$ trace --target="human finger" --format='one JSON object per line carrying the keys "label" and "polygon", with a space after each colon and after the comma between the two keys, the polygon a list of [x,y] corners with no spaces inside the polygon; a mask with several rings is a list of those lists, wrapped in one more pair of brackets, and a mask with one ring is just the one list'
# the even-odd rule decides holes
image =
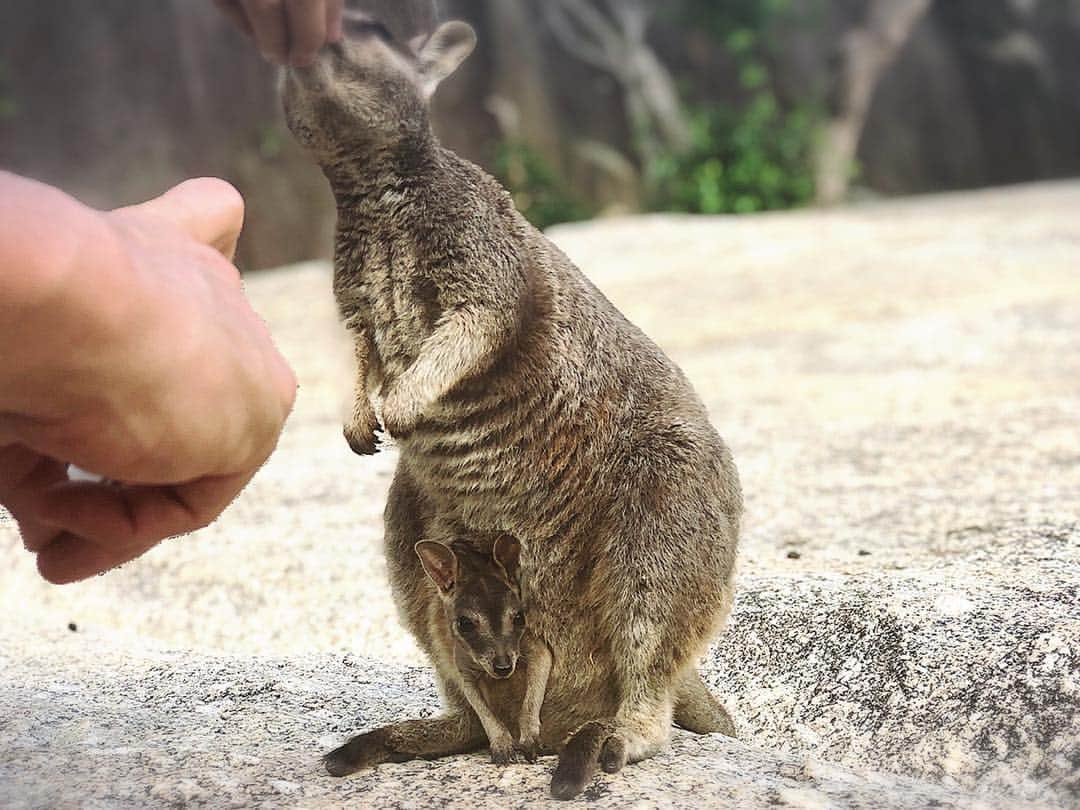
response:
{"label": "human finger", "polygon": [[216,178],[194,178],[180,183],[158,197],[143,203],[118,209],[117,213],[156,217],[167,220],[201,243],[211,246],[231,262],[244,222],[244,200],[236,188],[226,181]]}
{"label": "human finger", "polygon": [[12,514],[19,526],[24,545],[29,551],[36,551],[56,538],[58,530],[54,527],[42,523],[36,518],[42,494],[50,487],[67,479],[65,464],[43,456],[21,445],[10,445],[0,448],[0,503]]}
{"label": "human finger", "polygon": [[257,46],[264,57],[278,64],[284,64],[288,56],[288,33],[285,10],[282,0],[243,0],[243,6],[252,29]]}
{"label": "human finger", "polygon": [[289,42],[289,63],[294,66],[303,67],[310,65],[317,51],[327,40],[327,14],[324,0],[285,0],[285,5]]}
{"label": "human finger", "polygon": [[214,0],[215,5],[244,33],[250,36],[253,32],[251,25],[239,0]]}
{"label": "human finger", "polygon": [[328,42],[340,42],[343,38],[343,26],[342,19],[344,11],[344,0],[327,0],[326,5],[326,38]]}
{"label": "human finger", "polygon": [[138,557],[165,538],[189,533],[209,525],[232,501],[252,476],[239,475],[205,479],[174,487],[140,487],[82,483],[61,484],[46,493],[41,512],[43,521],[64,533],[39,551],[38,569],[45,579],[56,584],[70,583],[108,570]]}

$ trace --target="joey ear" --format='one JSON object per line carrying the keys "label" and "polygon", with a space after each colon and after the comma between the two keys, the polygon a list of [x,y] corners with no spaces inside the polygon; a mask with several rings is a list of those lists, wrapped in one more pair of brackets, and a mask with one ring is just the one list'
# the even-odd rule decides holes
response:
{"label": "joey ear", "polygon": [[456,70],[472,52],[477,43],[477,36],[473,28],[465,22],[457,21],[449,21],[439,26],[419,49],[417,53],[425,97],[430,98],[439,84]]}
{"label": "joey ear", "polygon": [[511,535],[503,534],[496,539],[493,548],[493,556],[495,561],[510,581],[514,581],[518,579],[521,548],[519,540]]}
{"label": "joey ear", "polygon": [[457,559],[454,553],[447,545],[434,541],[420,541],[415,544],[414,548],[427,575],[439,588],[444,593],[451,592],[456,581],[458,568]]}

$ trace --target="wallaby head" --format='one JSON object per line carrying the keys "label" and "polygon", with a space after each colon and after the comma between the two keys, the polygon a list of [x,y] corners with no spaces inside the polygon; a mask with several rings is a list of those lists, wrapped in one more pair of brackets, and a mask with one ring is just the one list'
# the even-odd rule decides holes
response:
{"label": "wallaby head", "polygon": [[310,67],[286,69],[283,96],[286,118],[292,133],[326,167],[360,151],[392,148],[428,131],[428,102],[440,82],[455,71],[476,46],[476,32],[466,23],[457,21],[445,22],[429,35],[423,35],[408,42],[397,41],[386,26],[367,14],[349,11],[344,20],[344,40],[324,46]]}
{"label": "wallaby head", "polygon": [[521,639],[526,627],[526,622],[520,589],[519,574],[520,544],[515,538],[503,534],[495,542],[490,554],[484,554],[463,541],[448,545],[434,541],[419,541],[415,549],[429,578],[436,585],[450,630],[459,650],[463,651],[473,663],[491,677],[500,679],[512,676],[518,663]]}

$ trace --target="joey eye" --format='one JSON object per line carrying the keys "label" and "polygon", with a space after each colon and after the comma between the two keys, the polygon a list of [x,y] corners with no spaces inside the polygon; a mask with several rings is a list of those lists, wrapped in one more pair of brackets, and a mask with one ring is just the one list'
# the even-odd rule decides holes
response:
{"label": "joey eye", "polygon": [[460,634],[467,634],[475,630],[475,623],[469,618],[463,616],[456,619],[456,626]]}
{"label": "joey eye", "polygon": [[513,618],[513,622],[515,627],[519,628],[523,628],[526,623],[526,618],[524,612],[519,610],[515,614]]}

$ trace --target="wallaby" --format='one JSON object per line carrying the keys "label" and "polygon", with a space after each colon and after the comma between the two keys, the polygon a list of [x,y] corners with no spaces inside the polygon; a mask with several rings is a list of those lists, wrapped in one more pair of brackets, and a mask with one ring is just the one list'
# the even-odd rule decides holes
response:
{"label": "wallaby", "polygon": [[[427,539],[416,543],[416,552],[430,581],[425,602],[417,605],[425,620],[437,670],[460,690],[483,730],[470,735],[469,748],[479,747],[485,734],[494,764],[508,764],[519,752],[528,762],[535,762],[542,748],[540,714],[552,661],[550,649],[529,630],[520,591],[520,543],[509,535],[499,535],[492,541],[483,537],[457,538],[447,543]],[[414,746],[407,732],[415,726],[408,722],[378,729],[359,736],[324,759],[330,773],[349,773],[356,769],[355,756],[361,756],[366,764],[432,755],[424,745]]]}
{"label": "wallaby", "polygon": [[287,69],[283,91],[287,122],[329,178],[338,205],[334,289],[345,324],[356,338],[358,369],[357,414],[345,431],[355,451],[374,452],[376,422],[368,392],[381,398],[383,424],[400,446],[400,459],[386,509],[386,551],[391,584],[403,620],[436,663],[448,714],[395,727],[394,739],[352,741],[331,755],[332,772],[342,774],[387,758],[386,749],[430,757],[483,746],[483,731],[456,676],[438,663],[438,647],[423,609],[430,584],[413,546],[448,522],[476,532],[506,532],[522,541],[523,600],[532,632],[549,645],[554,659],[543,706],[542,741],[555,741],[562,754],[552,782],[552,794],[565,798],[580,792],[599,766],[614,773],[627,762],[648,758],[668,743],[672,721],[696,731],[734,733],[729,715],[703,684],[694,666],[730,610],[742,498],[734,461],[684,375],[646,336],[626,320],[559,250],[516,211],[507,193],[485,172],[440,146],[429,125],[428,102],[439,82],[453,72],[475,47],[475,33],[463,22],[446,22],[425,39],[402,44],[370,16],[350,15],[345,41],[326,46],[311,67]]}

